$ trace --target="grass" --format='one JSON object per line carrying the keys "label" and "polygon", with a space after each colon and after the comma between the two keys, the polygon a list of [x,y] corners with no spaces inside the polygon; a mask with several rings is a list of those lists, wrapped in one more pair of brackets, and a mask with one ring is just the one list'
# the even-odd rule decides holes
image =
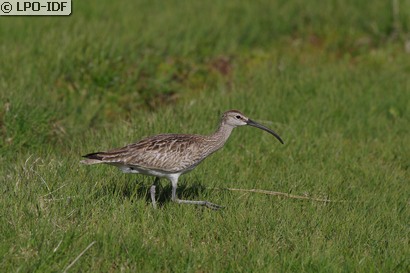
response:
{"label": "grass", "polygon": [[[169,1],[124,1],[120,5],[110,1],[76,2],[71,17],[0,17],[0,24],[0,144],[0,215],[0,267],[2,272],[159,272],[406,272],[410,270],[409,256],[410,78],[410,55],[408,49],[410,26],[409,2],[319,1],[226,1],[217,3]],[[235,107],[278,132],[287,144],[281,145],[265,132],[249,128],[236,128],[224,149],[206,160],[192,172],[181,177],[178,195],[188,199],[205,199],[227,207],[219,212],[170,202],[170,184],[164,180],[160,208],[155,210],[149,205],[148,190],[153,178],[123,174],[109,166],[79,166],[80,155],[129,143],[146,136],[163,132],[210,133],[216,128],[220,113]],[[220,190],[214,188],[262,189],[343,202],[324,203],[251,193]]]}

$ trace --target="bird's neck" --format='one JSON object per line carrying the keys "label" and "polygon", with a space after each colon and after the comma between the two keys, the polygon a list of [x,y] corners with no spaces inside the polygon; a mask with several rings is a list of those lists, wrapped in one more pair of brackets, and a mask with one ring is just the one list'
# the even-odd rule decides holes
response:
{"label": "bird's neck", "polygon": [[214,146],[213,144],[212,152],[211,153],[216,151],[223,147],[225,143],[228,139],[234,127],[222,122],[217,130],[211,135],[208,138],[209,141],[213,142]]}

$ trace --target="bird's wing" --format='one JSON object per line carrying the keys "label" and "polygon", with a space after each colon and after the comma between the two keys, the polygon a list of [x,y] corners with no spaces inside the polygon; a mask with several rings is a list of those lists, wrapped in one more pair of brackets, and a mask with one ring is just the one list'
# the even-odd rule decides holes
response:
{"label": "bird's wing", "polygon": [[203,153],[201,148],[202,146],[201,136],[193,135],[169,134],[164,134],[146,138],[136,143],[128,145],[124,147],[103,152],[90,154],[85,156],[90,159],[95,159],[100,160],[104,163],[113,163],[122,164],[130,166],[134,166],[146,169],[155,169],[170,172],[177,172],[182,171],[196,165],[204,158]]}

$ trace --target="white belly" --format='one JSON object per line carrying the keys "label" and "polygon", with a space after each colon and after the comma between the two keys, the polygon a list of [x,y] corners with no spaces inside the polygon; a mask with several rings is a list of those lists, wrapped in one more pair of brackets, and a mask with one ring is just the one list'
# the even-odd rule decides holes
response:
{"label": "white belly", "polygon": [[170,173],[157,170],[150,170],[134,167],[136,166],[118,165],[114,165],[116,166],[124,173],[131,173],[149,175],[159,177],[168,177]]}

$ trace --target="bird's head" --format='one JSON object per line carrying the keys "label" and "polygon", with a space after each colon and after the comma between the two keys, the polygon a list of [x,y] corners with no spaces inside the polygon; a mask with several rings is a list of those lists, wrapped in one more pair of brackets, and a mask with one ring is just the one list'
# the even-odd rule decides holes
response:
{"label": "bird's head", "polygon": [[243,114],[240,112],[236,110],[231,110],[224,113],[222,118],[224,123],[225,123],[233,127],[247,125],[248,118]]}
{"label": "bird's head", "polygon": [[246,125],[252,126],[263,130],[267,132],[268,132],[274,136],[283,144],[284,144],[283,140],[281,139],[279,135],[272,130],[250,119],[243,114],[237,110],[230,110],[226,112],[225,112],[222,117],[222,122],[230,126],[234,127]]}

